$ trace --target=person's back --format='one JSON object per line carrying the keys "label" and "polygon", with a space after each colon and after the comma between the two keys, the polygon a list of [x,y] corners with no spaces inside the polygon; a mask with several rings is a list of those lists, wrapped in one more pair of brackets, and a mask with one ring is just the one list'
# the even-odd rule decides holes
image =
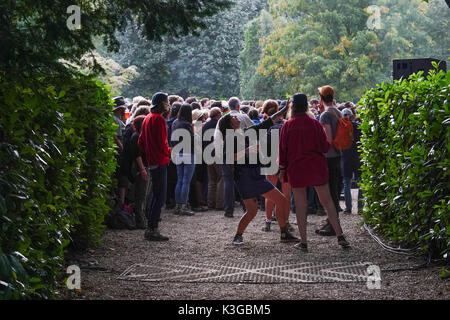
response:
{"label": "person's back", "polygon": [[[182,151],[186,152],[184,153],[193,154],[194,152],[194,134],[193,130],[192,125],[190,122],[180,119],[175,119],[175,120],[172,125],[171,135],[170,140],[172,148],[175,148],[178,144],[183,143],[185,147],[190,146],[190,148]],[[190,141],[184,141],[184,138],[187,138],[187,136],[182,135],[176,130],[185,130],[189,133],[189,137]],[[179,135],[179,137],[175,140],[172,138]]]}
{"label": "person's back", "polygon": [[167,137],[167,125],[164,118],[161,114],[152,112],[147,115],[142,125],[141,133],[138,142],[139,146],[146,156],[146,163],[148,167],[164,165],[168,164],[170,157],[170,150]]}
{"label": "person's back", "polygon": [[[336,136],[336,134],[338,126],[338,118],[342,118],[342,114],[341,113],[337,108],[330,106],[320,115],[320,123],[323,124],[330,125],[331,129],[332,137],[332,141]],[[326,158],[333,158],[341,156],[341,152],[335,148],[332,143],[329,151],[325,154]]]}

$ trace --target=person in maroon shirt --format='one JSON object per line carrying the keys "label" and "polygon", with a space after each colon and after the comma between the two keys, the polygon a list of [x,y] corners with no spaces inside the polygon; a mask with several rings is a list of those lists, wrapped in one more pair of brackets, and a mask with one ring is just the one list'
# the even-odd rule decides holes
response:
{"label": "person in maroon shirt", "polygon": [[146,215],[147,217],[148,225],[144,235],[147,240],[154,241],[167,241],[169,238],[160,234],[158,226],[162,208],[166,200],[167,186],[167,169],[170,158],[171,149],[168,144],[167,133],[167,125],[162,113],[166,112],[169,106],[168,95],[159,91],[152,98],[151,112],[147,115],[142,124],[141,131],[138,141],[138,145],[144,156],[145,166],[150,170],[152,185],[152,194]]}
{"label": "person in maroon shirt", "polygon": [[330,194],[328,183],[328,171],[327,162],[324,155],[330,147],[330,143],[327,140],[325,132],[321,124],[307,114],[308,108],[307,95],[298,93],[293,96],[291,108],[292,118],[283,124],[280,134],[279,157],[280,175],[283,180],[290,183],[293,190],[296,207],[296,213],[301,242],[294,246],[303,251],[307,252],[307,239],[306,235],[307,215],[307,204],[306,187],[310,186],[314,186],[320,201],[327,213],[329,220],[337,234],[339,245],[345,248],[349,247],[349,243],[345,239],[337,217],[337,212]]}

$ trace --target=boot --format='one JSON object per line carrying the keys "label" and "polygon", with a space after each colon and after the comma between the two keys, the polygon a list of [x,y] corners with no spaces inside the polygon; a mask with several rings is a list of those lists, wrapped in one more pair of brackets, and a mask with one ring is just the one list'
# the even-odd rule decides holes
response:
{"label": "boot", "polygon": [[145,233],[144,236],[146,240],[153,241],[168,241],[169,239],[169,238],[160,234],[158,228],[148,228]]}
{"label": "boot", "polygon": [[300,240],[300,239],[291,234],[287,229],[287,227],[281,228],[281,232],[280,241],[283,242],[299,242]]}

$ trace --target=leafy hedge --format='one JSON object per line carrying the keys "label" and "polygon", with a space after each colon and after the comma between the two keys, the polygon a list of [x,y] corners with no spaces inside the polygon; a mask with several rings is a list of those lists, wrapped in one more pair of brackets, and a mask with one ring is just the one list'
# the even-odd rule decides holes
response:
{"label": "leafy hedge", "polygon": [[411,76],[406,80],[385,83],[367,92],[358,104],[363,106],[361,114],[362,122],[362,186],[366,202],[364,213],[365,222],[373,226],[377,231],[399,244],[408,247],[419,246],[422,253],[434,258],[441,257],[449,258],[450,248],[450,173],[449,167],[450,159],[450,71],[445,75],[442,71],[438,73],[434,72],[425,79],[422,72]]}
{"label": "leafy hedge", "polygon": [[0,95],[2,99],[2,114],[0,118],[0,299],[37,298],[50,298],[55,296],[55,289],[62,273],[65,248],[70,244],[86,247],[97,243],[104,227],[102,223],[110,208],[109,204],[111,180],[115,167],[115,155],[113,139],[114,129],[109,91],[98,81],[84,75],[63,76],[9,75],[2,73],[0,77]]}

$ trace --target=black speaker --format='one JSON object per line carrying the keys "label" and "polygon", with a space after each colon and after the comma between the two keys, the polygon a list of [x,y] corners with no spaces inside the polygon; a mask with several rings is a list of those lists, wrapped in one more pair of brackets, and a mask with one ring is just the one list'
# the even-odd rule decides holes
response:
{"label": "black speaker", "polygon": [[424,58],[420,59],[399,59],[393,60],[393,79],[398,80],[403,77],[404,78],[408,78],[412,74],[416,73],[420,71],[424,71],[424,76],[428,76],[428,71],[434,69],[432,65],[432,61],[439,63],[439,70],[447,71],[446,62],[437,59],[429,58]]}
{"label": "black speaker", "polygon": [[450,7],[450,0],[446,0],[447,5]]}

